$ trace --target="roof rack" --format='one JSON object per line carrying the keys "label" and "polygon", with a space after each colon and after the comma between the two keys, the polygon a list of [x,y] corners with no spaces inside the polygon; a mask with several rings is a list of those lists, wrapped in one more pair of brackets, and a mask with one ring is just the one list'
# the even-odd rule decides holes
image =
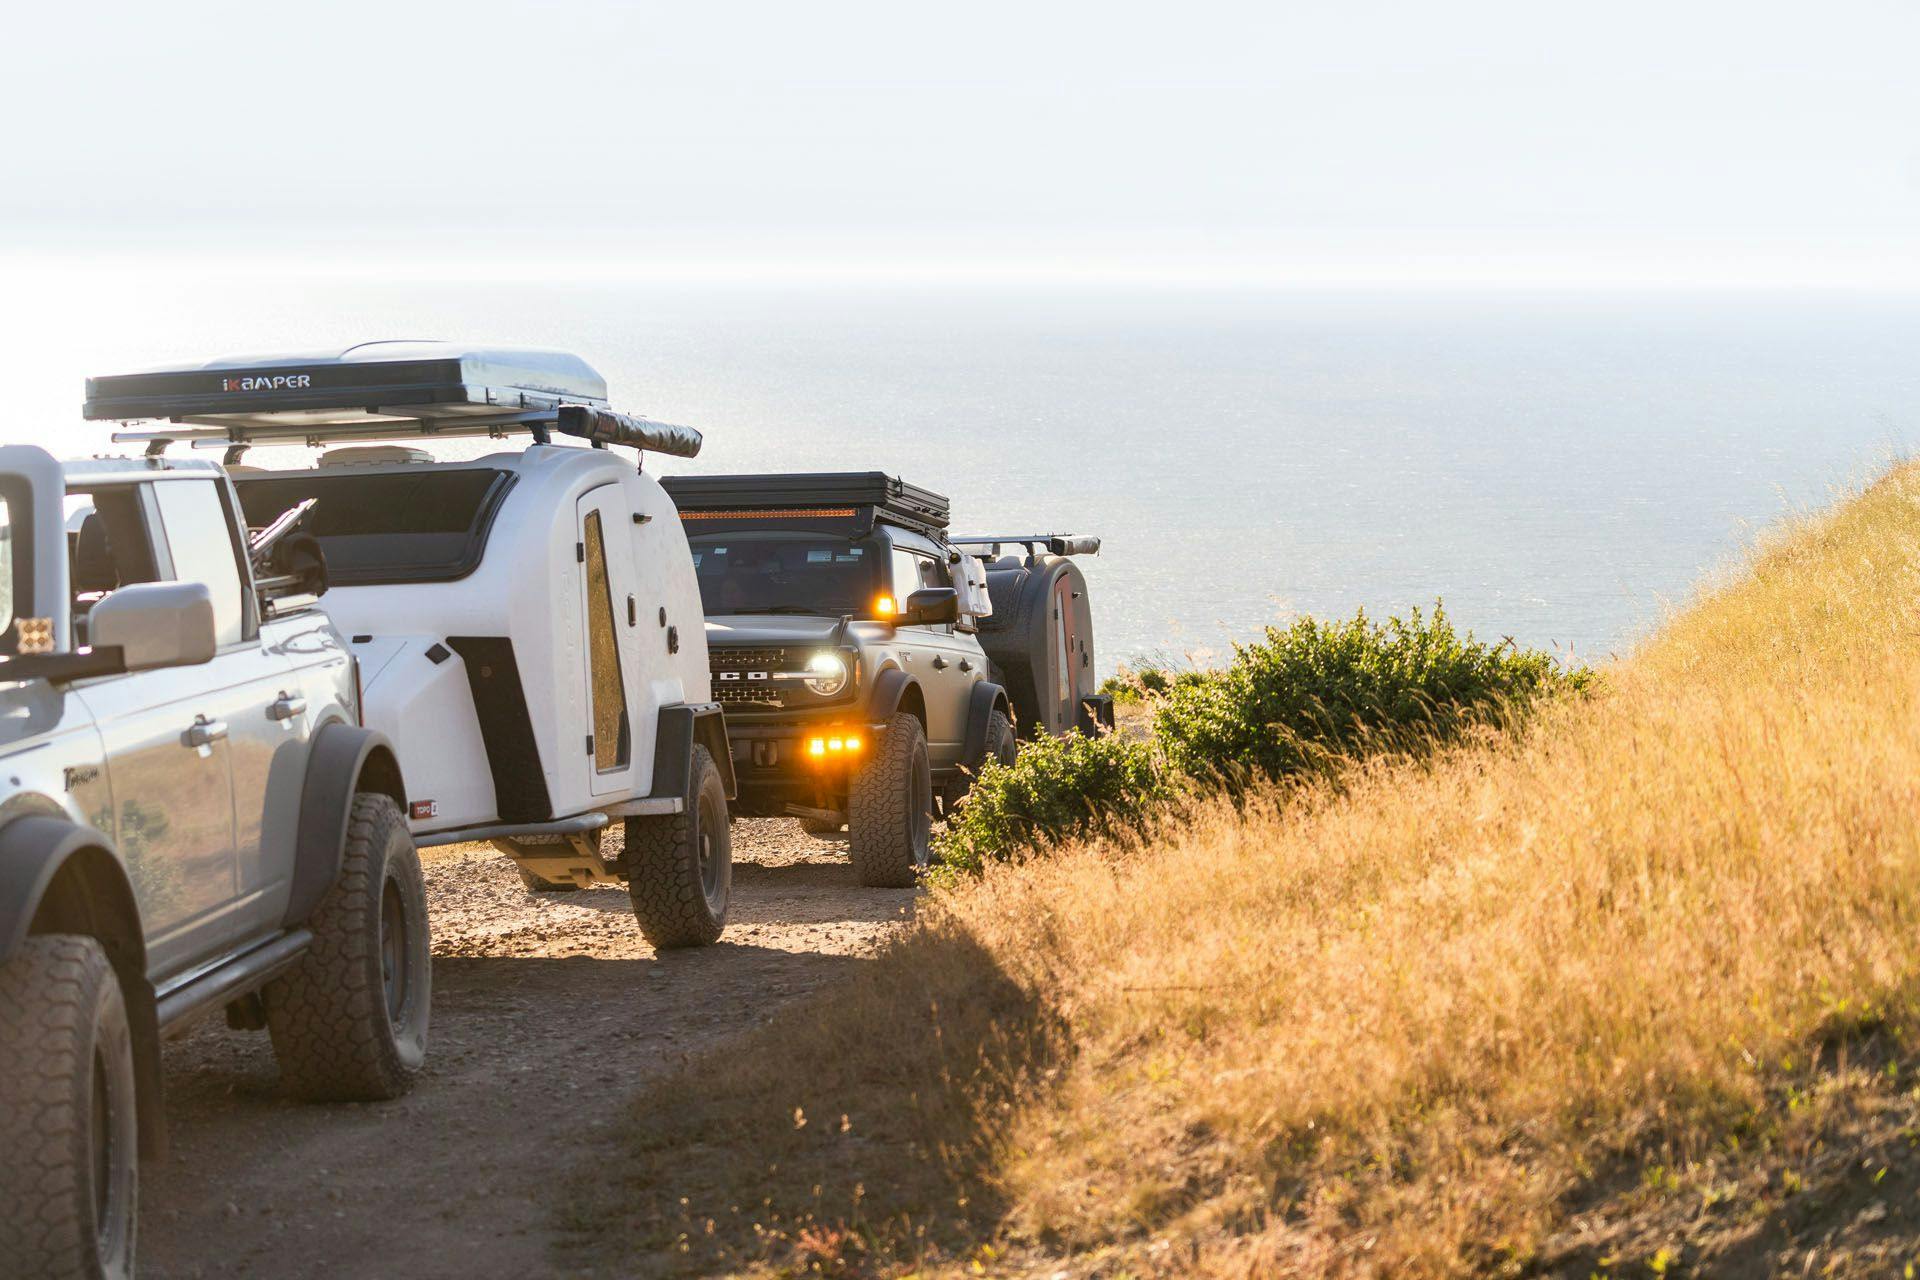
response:
{"label": "roof rack", "polygon": [[1035,534],[952,537],[948,540],[955,545],[970,548],[983,547],[987,550],[973,552],[983,558],[995,558],[1001,554],[1001,545],[1008,544],[1023,546],[1030,557],[1037,554],[1040,548],[1055,556],[1098,555],[1101,545],[1101,538],[1093,535],[1073,535],[1044,533]]}
{"label": "roof rack", "polygon": [[487,436],[497,438],[523,432],[544,445],[555,431],[603,448],[615,444],[684,457],[696,456],[703,440],[697,430],[615,412],[608,404],[604,379],[576,355],[552,350],[473,347],[437,342],[370,342],[335,352],[228,358],[87,380],[84,418],[127,422],[165,418],[170,426],[112,433],[115,443],[145,443],[150,456],[181,440],[205,448],[228,446],[230,459],[255,443],[320,445],[350,441]]}
{"label": "roof rack", "polygon": [[929,534],[943,535],[951,515],[947,497],[878,471],[665,477],[661,483],[686,519],[862,519],[869,525],[877,518]]}

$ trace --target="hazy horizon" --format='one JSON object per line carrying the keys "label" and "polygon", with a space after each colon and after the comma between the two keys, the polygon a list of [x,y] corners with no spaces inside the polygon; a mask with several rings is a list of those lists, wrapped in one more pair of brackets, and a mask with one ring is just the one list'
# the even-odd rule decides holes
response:
{"label": "hazy horizon", "polygon": [[1583,17],[1505,0],[1436,8],[1377,0],[1329,9],[1210,0],[1170,14],[1145,4],[1037,7],[991,2],[957,15],[879,5],[689,7],[582,0],[564,6],[481,0],[460,7],[351,1],[317,11],[192,0],[166,8],[128,4],[28,10],[15,33],[32,52],[0,82],[0,108],[14,121],[0,198],[0,240],[17,255],[312,262],[328,268],[525,276],[595,273],[692,280],[1129,282],[1189,286],[1920,289],[1920,78],[1910,74],[1920,10],[1888,0],[1807,10],[1782,3],[1671,5],[1635,0]]}

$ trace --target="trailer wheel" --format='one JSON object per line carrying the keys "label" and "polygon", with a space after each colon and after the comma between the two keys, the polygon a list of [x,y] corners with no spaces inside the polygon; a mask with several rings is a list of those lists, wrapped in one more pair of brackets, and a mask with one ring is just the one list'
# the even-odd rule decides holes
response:
{"label": "trailer wheel", "polygon": [[285,1084],[293,1094],[308,1101],[365,1101],[397,1098],[410,1088],[424,1061],[430,1011],[431,961],[425,891],[418,856],[398,805],[388,796],[363,793],[353,797],[341,875],[309,922],[315,941],[289,973],[269,984],[264,993],[269,1031]]}
{"label": "trailer wheel", "polygon": [[713,944],[722,935],[729,905],[732,879],[731,846],[724,783],[706,747],[694,745],[687,810],[679,814],[626,818],[624,864],[633,910],[644,936],[657,950]]}
{"label": "trailer wheel", "polygon": [[121,989],[99,940],[81,935],[52,934],[27,937],[13,960],[0,967],[0,1173],[0,1275],[125,1278],[133,1274],[137,1189],[135,1082],[131,1032]]}
{"label": "trailer wheel", "polygon": [[837,816],[831,819],[807,817],[800,817],[799,822],[803,832],[815,836],[826,836],[838,833],[846,824],[846,817]]}
{"label": "trailer wheel", "polygon": [[933,798],[930,765],[925,735],[918,718],[902,711],[891,716],[874,756],[852,776],[849,797],[849,853],[860,884],[873,887],[911,887],[930,860]]}

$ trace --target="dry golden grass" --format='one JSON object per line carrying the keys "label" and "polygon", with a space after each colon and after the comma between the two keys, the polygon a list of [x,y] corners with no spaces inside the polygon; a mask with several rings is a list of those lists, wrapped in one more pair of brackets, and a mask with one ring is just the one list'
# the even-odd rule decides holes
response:
{"label": "dry golden grass", "polygon": [[[1818,1228],[1828,1264],[1869,1274],[1916,1243],[1910,1210],[1874,1205],[1904,1179],[1899,1205],[1915,1199],[1908,1138],[1920,1107],[1900,1076],[1920,1026],[1920,467],[1904,466],[1831,514],[1801,521],[1614,669],[1599,696],[1552,708],[1518,739],[1489,737],[1424,761],[1367,765],[1334,789],[1189,812],[1142,846],[1065,849],[935,896],[917,928],[856,985],[781,1016],[745,1054],[695,1067],[633,1118],[633,1164],[595,1175],[623,1205],[594,1254],[615,1269],[647,1269],[642,1218],[689,1269],[957,1267],[1019,1271],[1077,1259],[1103,1274],[1408,1275],[1770,1268]],[[795,1127],[796,1108],[828,1125]]]}

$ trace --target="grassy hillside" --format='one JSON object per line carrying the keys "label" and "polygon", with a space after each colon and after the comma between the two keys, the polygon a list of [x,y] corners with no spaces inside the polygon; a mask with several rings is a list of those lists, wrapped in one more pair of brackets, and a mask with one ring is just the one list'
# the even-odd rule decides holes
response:
{"label": "grassy hillside", "polygon": [[1339,786],[1194,809],[1140,845],[1071,847],[944,890],[860,983],[782,1012],[743,1050],[693,1064],[625,1119],[620,1158],[584,1172],[573,1191],[580,1263],[618,1271],[1171,1275],[1750,1274],[1899,1274],[1920,1241],[1920,1088],[1907,1076],[1920,1048],[1920,468],[1905,466],[1830,515],[1796,524],[1604,678],[1600,693],[1548,709],[1517,739],[1490,734],[1423,760],[1362,765]]}

